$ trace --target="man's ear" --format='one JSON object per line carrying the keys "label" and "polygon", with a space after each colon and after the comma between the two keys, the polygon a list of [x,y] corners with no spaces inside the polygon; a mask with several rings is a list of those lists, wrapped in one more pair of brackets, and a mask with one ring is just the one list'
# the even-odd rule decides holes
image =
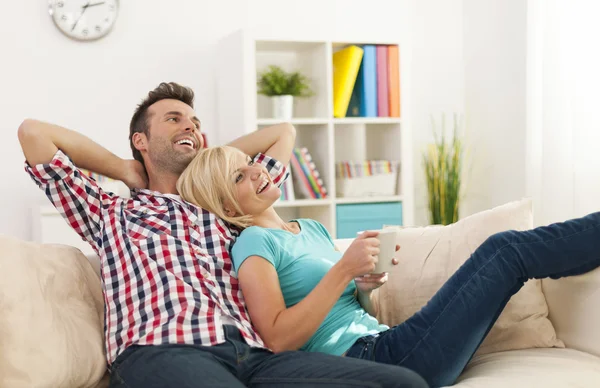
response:
{"label": "man's ear", "polygon": [[132,139],[134,147],[139,151],[147,151],[147,145],[148,141],[147,137],[144,133],[138,132],[137,132],[133,134]]}

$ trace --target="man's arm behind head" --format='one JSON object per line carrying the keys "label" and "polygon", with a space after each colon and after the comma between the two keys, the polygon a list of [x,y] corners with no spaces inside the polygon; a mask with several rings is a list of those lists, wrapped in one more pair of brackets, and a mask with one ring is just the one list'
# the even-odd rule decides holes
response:
{"label": "man's arm behind head", "polygon": [[51,125],[30,119],[26,119],[20,124],[18,131],[18,137],[24,154],[27,161],[30,165],[45,164],[49,163],[52,160],[58,149],[52,140],[51,134],[51,130],[44,129]]}
{"label": "man's arm behind head", "polygon": [[91,171],[110,178],[123,181],[130,187],[144,187],[147,183],[143,166],[139,162],[132,160],[125,160],[117,156],[81,133],[56,125],[32,119],[25,119],[19,127],[18,136],[25,157],[30,166],[50,163],[59,149],[69,157],[77,167]]}

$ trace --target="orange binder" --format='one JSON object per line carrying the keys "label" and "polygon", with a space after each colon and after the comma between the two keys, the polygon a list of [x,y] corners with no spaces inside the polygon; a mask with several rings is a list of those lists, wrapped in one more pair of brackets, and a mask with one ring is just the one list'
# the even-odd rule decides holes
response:
{"label": "orange binder", "polygon": [[388,78],[389,86],[388,84],[389,102],[389,117],[400,117],[400,89],[399,54],[399,47],[396,45],[388,46],[388,53],[387,57],[388,63]]}

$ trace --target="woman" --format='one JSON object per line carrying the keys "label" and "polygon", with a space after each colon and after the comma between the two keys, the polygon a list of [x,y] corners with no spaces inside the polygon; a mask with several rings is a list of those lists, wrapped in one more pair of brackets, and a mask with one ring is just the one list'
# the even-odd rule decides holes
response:
{"label": "woman", "polygon": [[231,147],[217,147],[201,152],[184,172],[178,183],[178,190],[184,199],[215,213],[226,221],[243,229],[232,249],[232,258],[251,319],[267,345],[276,352],[295,349],[317,351],[366,359],[408,367],[423,376],[433,388],[453,384],[481,343],[510,298],[529,278],[560,277],[581,274],[600,266],[600,212],[585,217],[521,232],[511,231],[499,233],[488,238],[434,296],[424,308],[402,324],[392,328],[379,324],[374,317],[377,313],[369,301],[369,293],[386,281],[386,274],[364,276],[372,271],[379,250],[375,232],[367,232],[356,238],[344,254],[336,251],[331,237],[321,224],[310,219],[282,220],[271,205],[280,197],[280,191],[263,168],[255,165],[250,157]]}

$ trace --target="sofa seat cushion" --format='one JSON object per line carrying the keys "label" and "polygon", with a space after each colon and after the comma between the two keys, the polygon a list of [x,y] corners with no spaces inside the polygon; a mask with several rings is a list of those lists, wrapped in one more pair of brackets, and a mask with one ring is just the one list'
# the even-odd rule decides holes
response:
{"label": "sofa seat cushion", "polygon": [[453,388],[545,388],[573,388],[600,387],[600,357],[572,349],[540,348],[492,353],[475,357],[467,367]]}

